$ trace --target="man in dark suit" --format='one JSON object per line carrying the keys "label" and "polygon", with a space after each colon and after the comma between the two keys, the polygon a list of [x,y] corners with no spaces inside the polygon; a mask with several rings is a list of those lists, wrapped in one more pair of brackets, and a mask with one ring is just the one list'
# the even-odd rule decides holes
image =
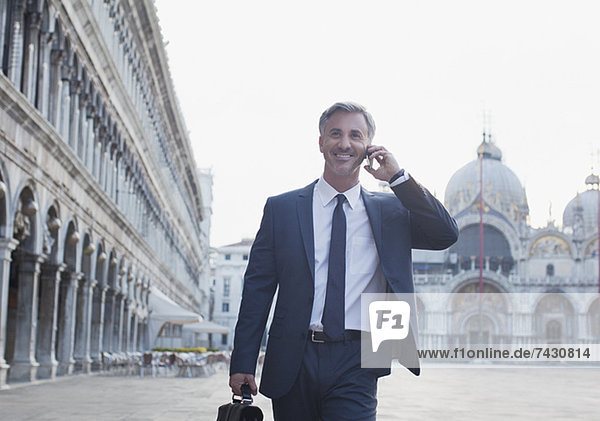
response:
{"label": "man in dark suit", "polygon": [[[261,225],[253,245],[244,279],[243,295],[235,333],[230,369],[230,385],[234,393],[239,394],[241,385],[247,382],[255,395],[257,391],[254,375],[260,344],[275,291],[277,296],[262,373],[260,392],[272,399],[275,419],[279,421],[344,420],[375,420],[377,378],[390,373],[390,369],[361,368],[360,335],[361,325],[360,298],[362,293],[413,293],[411,248],[445,249],[456,241],[458,233],[456,222],[433,196],[400,167],[392,154],[383,147],[371,144],[376,128],[372,116],[359,104],[346,102],[335,104],[323,113],[319,122],[319,146],[325,161],[323,177],[304,188],[269,198],[265,206]],[[378,168],[365,165],[365,170],[377,179],[389,182],[394,194],[372,193],[362,189],[359,183],[360,167],[367,155],[378,163]],[[408,352],[402,351],[401,361],[418,376],[419,370],[415,352],[416,325],[412,324]]]}

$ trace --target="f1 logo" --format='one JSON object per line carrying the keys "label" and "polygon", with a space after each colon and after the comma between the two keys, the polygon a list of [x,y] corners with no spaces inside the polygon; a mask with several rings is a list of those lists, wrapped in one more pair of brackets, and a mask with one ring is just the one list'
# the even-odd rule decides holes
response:
{"label": "f1 logo", "polygon": [[406,301],[374,301],[369,304],[369,318],[371,330],[371,339],[373,352],[377,352],[381,343],[386,340],[401,340],[406,338],[409,332],[410,306]]}

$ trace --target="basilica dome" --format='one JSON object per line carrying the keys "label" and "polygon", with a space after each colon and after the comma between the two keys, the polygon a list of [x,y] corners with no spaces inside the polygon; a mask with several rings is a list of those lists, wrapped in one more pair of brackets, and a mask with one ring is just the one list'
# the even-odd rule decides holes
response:
{"label": "basilica dome", "polygon": [[[520,218],[529,213],[525,191],[515,173],[502,163],[502,152],[493,142],[484,142],[477,147],[477,157],[482,156],[483,190],[483,197],[486,207],[500,213],[510,221],[516,223]],[[445,204],[451,214],[455,216],[464,211],[478,212],[477,203],[479,199],[479,159],[475,159],[456,171],[449,181],[445,191]]]}
{"label": "basilica dome", "polygon": [[586,178],[586,184],[590,188],[582,193],[578,193],[576,197],[569,202],[566,207],[563,214],[563,227],[572,229],[575,236],[581,236],[597,231],[598,215],[598,191],[591,188],[594,185],[598,185],[598,176],[591,175]]}

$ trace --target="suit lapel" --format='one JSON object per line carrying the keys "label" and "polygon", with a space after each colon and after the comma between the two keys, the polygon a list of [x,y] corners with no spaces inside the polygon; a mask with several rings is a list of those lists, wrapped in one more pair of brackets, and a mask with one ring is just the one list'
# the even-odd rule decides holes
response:
{"label": "suit lapel", "polygon": [[315,181],[300,191],[297,201],[297,211],[301,235],[307,260],[313,280],[315,275],[314,258],[314,240],[313,217],[312,207],[314,186],[317,182]]}
{"label": "suit lapel", "polygon": [[380,201],[376,200],[375,195],[361,187],[361,194],[370,223],[376,247],[380,256],[383,245],[382,234],[382,226],[381,205]]}

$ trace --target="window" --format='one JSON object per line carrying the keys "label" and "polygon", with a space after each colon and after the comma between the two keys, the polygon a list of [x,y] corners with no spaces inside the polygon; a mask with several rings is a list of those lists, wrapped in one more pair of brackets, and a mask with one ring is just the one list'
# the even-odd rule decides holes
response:
{"label": "window", "polygon": [[246,261],[248,260],[248,254],[244,254],[243,256],[243,260]]}
{"label": "window", "polygon": [[223,280],[223,296],[225,297],[229,297],[230,293],[230,289],[231,279],[230,277],[224,277]]}
{"label": "window", "polygon": [[546,267],[546,275],[549,276],[554,276],[555,270],[555,269],[553,264],[548,264]]}
{"label": "window", "polygon": [[227,302],[223,302],[222,305],[222,312],[225,313],[229,312],[229,303]]}
{"label": "window", "polygon": [[231,260],[231,254],[226,254],[225,256],[225,260]]}
{"label": "window", "polygon": [[228,343],[228,334],[222,334],[222,345],[227,345]]}

